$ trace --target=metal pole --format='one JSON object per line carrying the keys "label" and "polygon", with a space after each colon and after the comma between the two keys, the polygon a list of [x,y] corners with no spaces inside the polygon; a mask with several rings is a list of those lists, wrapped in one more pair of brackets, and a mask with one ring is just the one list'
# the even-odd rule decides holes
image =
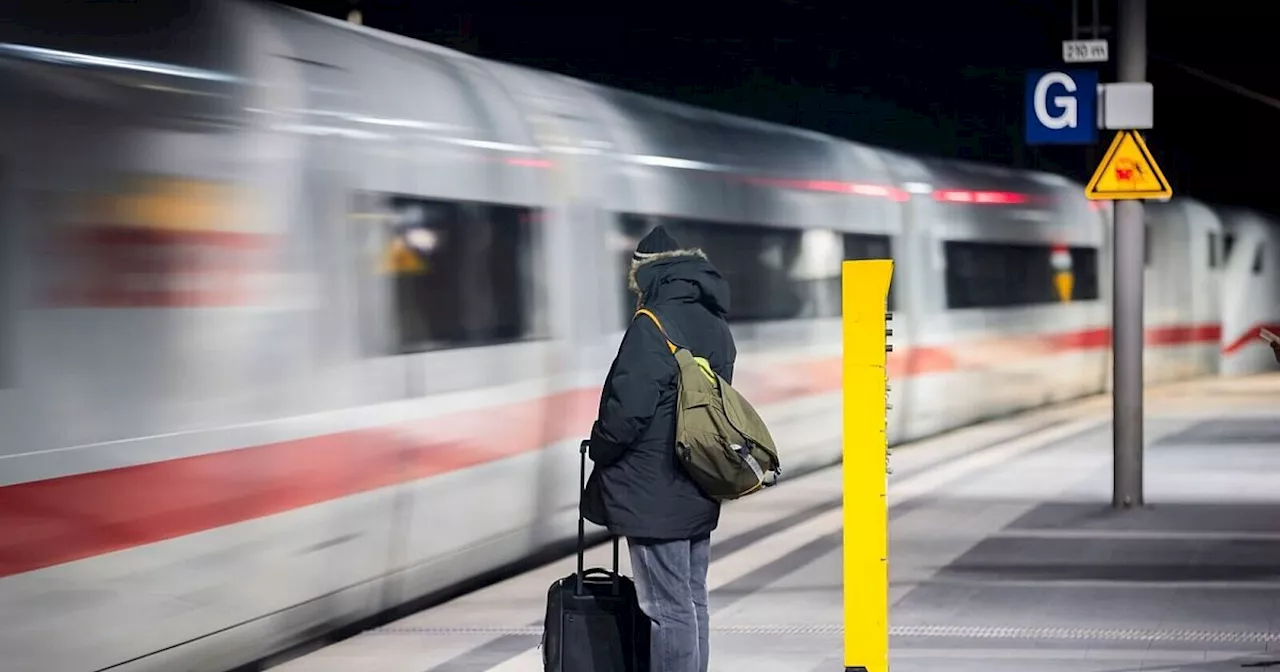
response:
{"label": "metal pole", "polygon": [[[1113,278],[1113,507],[1139,507],[1143,505],[1143,389],[1145,228],[1142,201],[1124,200],[1115,203]],[[1118,79],[1123,82],[1140,82],[1145,80],[1147,55],[1146,40],[1146,0],[1119,0],[1118,45]]]}

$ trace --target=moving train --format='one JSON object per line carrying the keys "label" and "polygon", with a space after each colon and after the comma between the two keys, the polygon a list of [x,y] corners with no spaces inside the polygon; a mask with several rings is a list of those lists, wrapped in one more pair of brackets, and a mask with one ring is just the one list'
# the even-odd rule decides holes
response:
{"label": "moving train", "polygon": [[[505,64],[267,3],[142,1],[133,4],[17,2],[0,35],[0,368],[0,646],[9,672],[223,671],[530,556],[574,534],[577,442],[590,429],[602,379],[634,305],[626,290],[627,259],[637,239],[658,222],[709,255],[731,283],[733,327],[740,350],[736,382],[769,420],[790,475],[838,461],[840,261],[894,257],[891,440],[898,442],[1108,388],[1111,209],[1085,200],[1080,185],[1052,175],[910,156],[808,132],[708,111]],[[1151,381],[1259,371],[1273,365],[1257,329],[1280,320],[1278,222],[1250,211],[1212,207],[1181,196],[1148,207],[1146,373]]]}

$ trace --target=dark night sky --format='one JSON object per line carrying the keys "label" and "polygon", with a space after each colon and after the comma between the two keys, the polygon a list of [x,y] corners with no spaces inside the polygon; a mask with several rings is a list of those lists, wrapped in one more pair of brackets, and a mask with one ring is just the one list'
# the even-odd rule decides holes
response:
{"label": "dark night sky", "polygon": [[[1025,69],[1062,67],[1060,41],[1071,36],[1071,0],[918,0],[906,2],[823,2],[819,0],[752,0],[748,2],[647,0],[641,3],[588,3],[583,0],[541,0],[518,3],[493,0],[296,0],[286,3],[342,18],[357,3],[368,25],[486,57],[564,73],[605,84],[911,152],[1051,170],[1084,181],[1111,135],[1103,130],[1098,148],[1023,146],[1022,107]],[[1274,13],[1259,0],[1219,0],[1213,3],[1148,0],[1148,79],[1156,86],[1155,128],[1144,135],[1176,193],[1280,212],[1269,179],[1278,174],[1271,164],[1280,141],[1270,130],[1280,119],[1280,102],[1263,103],[1188,72],[1189,67],[1261,95],[1280,99],[1280,80],[1273,69]],[[1117,0],[1101,0],[1104,31],[1113,24]],[[1100,67],[1104,82],[1113,80],[1116,43],[1112,41],[1112,63]],[[1089,24],[1091,0],[1080,0],[1080,21]]]}

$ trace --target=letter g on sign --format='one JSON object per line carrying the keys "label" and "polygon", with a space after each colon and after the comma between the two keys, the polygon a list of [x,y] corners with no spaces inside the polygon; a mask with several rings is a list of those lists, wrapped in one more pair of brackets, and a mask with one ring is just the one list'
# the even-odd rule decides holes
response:
{"label": "letter g on sign", "polygon": [[1081,145],[1095,143],[1097,134],[1096,113],[1097,103],[1098,73],[1087,70],[1029,70],[1026,74],[1023,99],[1025,139],[1028,145],[1049,144],[1068,144]]}
{"label": "letter g on sign", "polygon": [[1034,111],[1039,122],[1048,129],[1058,130],[1068,127],[1075,128],[1078,124],[1078,104],[1074,95],[1059,95],[1053,97],[1053,104],[1062,111],[1056,114],[1051,113],[1047,104],[1051,87],[1059,85],[1069,94],[1073,94],[1078,90],[1075,81],[1065,73],[1051,72],[1042,76],[1036,84],[1034,92]]}

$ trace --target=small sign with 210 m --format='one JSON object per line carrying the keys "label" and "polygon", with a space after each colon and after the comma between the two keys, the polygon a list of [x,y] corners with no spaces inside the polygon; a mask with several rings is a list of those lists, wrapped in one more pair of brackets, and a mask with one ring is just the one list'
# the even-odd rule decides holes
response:
{"label": "small sign with 210 m", "polygon": [[1063,62],[1068,63],[1082,63],[1105,62],[1109,60],[1108,42],[1104,39],[1094,40],[1071,40],[1063,41]]}

